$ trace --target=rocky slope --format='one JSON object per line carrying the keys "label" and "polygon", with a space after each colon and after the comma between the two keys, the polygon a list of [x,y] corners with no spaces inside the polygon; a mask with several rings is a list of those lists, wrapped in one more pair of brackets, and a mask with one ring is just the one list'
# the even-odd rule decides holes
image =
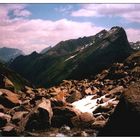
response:
{"label": "rocky slope", "polygon": [[[140,73],[139,69],[140,65],[140,52],[136,52],[138,53],[133,54],[126,60],[122,63],[115,63],[109,68],[104,70],[100,73],[96,75],[93,79],[75,80],[65,80],[58,85],[47,89],[43,88],[33,88],[26,86],[23,90],[15,92],[9,90],[4,87],[3,89],[0,89],[0,134],[3,136],[96,136],[100,135],[104,136],[112,133],[115,128],[113,124],[112,118],[118,118],[122,119],[122,121],[117,121],[119,128],[124,128],[122,124],[126,124],[126,122],[123,123],[123,116],[124,115],[130,119],[127,126],[132,122],[130,121],[139,122],[139,83],[134,86],[130,87],[139,80]],[[124,105],[122,101],[128,101],[129,104]],[[136,115],[136,120],[131,120],[131,116],[135,117]],[[131,115],[127,116],[128,115],[126,111],[130,111]],[[139,132],[139,129],[133,129],[137,132]],[[116,110],[118,115],[115,114]],[[133,116],[132,114],[137,114]],[[132,127],[130,125],[128,128]],[[127,136],[129,135],[127,132]],[[111,130],[113,131],[106,131]]]}
{"label": "rocky slope", "polygon": [[21,50],[13,48],[12,48],[2,47],[4,48],[0,48],[0,59],[5,62],[7,62],[11,60],[12,59],[14,59],[20,55],[24,55],[24,54]]}
{"label": "rocky slope", "polygon": [[132,55],[127,59],[126,63],[130,66],[131,66],[132,75],[136,77],[137,77],[137,82],[132,82],[128,88],[125,91],[120,99],[120,101],[113,114],[109,120],[105,128],[101,131],[99,135],[102,136],[140,136],[140,51]]}
{"label": "rocky slope", "polygon": [[113,27],[108,31],[104,30],[100,32],[94,36],[81,38],[72,40],[64,41],[59,43],[44,54],[40,54],[34,53],[28,56],[22,56],[18,57],[11,63],[10,67],[34,84],[40,86],[49,87],[60,83],[62,80],[67,79],[73,79],[80,80],[82,79],[91,77],[102,71],[104,69],[109,67],[113,63],[122,61],[131,54],[132,50],[128,42],[126,34],[122,27]]}

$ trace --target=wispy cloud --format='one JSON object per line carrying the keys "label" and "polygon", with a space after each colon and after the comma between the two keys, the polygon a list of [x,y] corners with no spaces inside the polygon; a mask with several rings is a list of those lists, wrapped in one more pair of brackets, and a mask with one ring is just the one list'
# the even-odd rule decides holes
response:
{"label": "wispy cloud", "polygon": [[10,13],[14,14],[13,15],[13,16],[26,17],[30,16],[31,15],[30,11],[29,11],[26,9],[25,9],[27,5],[25,4],[1,4],[0,7],[0,18],[3,19],[10,19]]}
{"label": "wispy cloud", "polygon": [[86,17],[91,17],[108,16],[119,16],[125,19],[125,20],[136,22],[140,22],[140,4],[86,4],[80,9],[72,12],[71,15],[72,16],[79,17],[77,16]]}
{"label": "wispy cloud", "polygon": [[55,8],[55,11],[60,13],[64,15],[66,14],[70,14],[72,12],[73,6],[71,5],[66,5],[64,6],[63,4],[62,6]]}

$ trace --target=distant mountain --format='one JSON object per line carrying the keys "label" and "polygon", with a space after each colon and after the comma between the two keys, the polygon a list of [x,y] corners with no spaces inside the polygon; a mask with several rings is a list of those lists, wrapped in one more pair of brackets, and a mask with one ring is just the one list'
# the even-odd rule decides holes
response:
{"label": "distant mountain", "polygon": [[113,27],[108,31],[104,30],[93,36],[75,39],[64,41],[62,41],[48,51],[44,54],[41,54],[33,53],[27,56],[20,56],[15,59],[10,65],[10,67],[36,85],[48,87],[59,83],[63,80],[66,79],[82,79],[91,77],[100,72],[104,69],[109,67],[112,63],[117,62],[121,62],[127,57],[131,54],[132,50],[127,39],[126,33],[125,32],[123,28],[119,27]]}
{"label": "distant mountain", "polygon": [[41,51],[40,54],[43,54],[50,50],[52,47],[50,46],[46,48]]}
{"label": "distant mountain", "polygon": [[24,54],[21,50],[13,48],[12,48],[2,47],[4,48],[0,48],[0,58],[1,60],[6,62],[12,59],[14,59],[18,56],[20,55],[24,55]]}
{"label": "distant mountain", "polygon": [[130,42],[131,47],[135,50],[140,50],[140,41],[138,41],[134,43],[132,42]]}

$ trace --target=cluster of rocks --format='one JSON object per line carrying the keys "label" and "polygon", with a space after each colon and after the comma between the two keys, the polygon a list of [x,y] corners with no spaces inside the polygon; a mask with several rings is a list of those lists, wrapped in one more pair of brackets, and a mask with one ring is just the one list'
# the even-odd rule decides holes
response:
{"label": "cluster of rocks", "polygon": [[[74,80],[65,80],[59,85],[52,87],[48,89],[42,88],[37,88],[37,89],[26,86],[24,90],[14,92],[12,86],[13,86],[12,82],[8,79],[1,81],[1,85],[7,85],[0,89],[0,135],[5,136],[97,136],[98,134],[104,127],[113,113],[124,91],[131,83],[135,83],[139,78],[136,70],[140,65],[136,62],[131,62],[127,61],[124,63],[116,63],[110,68],[103,71],[92,79],[85,79],[80,81]],[[5,88],[10,87],[11,88]]]}

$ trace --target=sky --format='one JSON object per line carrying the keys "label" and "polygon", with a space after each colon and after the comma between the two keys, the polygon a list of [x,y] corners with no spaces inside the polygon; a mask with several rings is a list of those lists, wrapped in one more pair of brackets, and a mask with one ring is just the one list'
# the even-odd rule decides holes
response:
{"label": "sky", "polygon": [[103,29],[109,30],[112,26],[120,26],[124,28],[127,34],[129,41],[135,42],[140,40],[140,4],[67,4],[48,4],[37,4],[0,4],[0,47],[4,47],[17,48],[21,50],[26,54],[29,54],[34,51],[40,52],[41,50],[50,46],[55,46],[58,42],[70,39],[93,35],[102,30]]}

